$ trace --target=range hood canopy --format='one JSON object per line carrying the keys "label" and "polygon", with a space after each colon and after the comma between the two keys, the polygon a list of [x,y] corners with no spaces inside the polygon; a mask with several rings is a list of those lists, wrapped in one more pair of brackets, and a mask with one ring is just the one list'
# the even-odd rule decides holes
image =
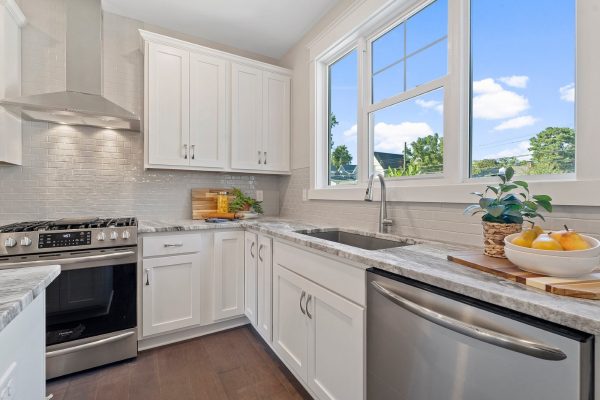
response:
{"label": "range hood canopy", "polygon": [[100,0],[66,0],[67,21],[66,38],[66,91],[40,94],[1,100],[0,104],[8,110],[26,120],[51,122],[61,124],[90,126],[111,129],[139,131],[141,126],[139,117],[102,96],[102,13]]}

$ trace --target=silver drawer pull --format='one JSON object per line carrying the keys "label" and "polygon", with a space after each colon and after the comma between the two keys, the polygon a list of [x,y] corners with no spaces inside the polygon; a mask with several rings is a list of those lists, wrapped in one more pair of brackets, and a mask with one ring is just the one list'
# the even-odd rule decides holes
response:
{"label": "silver drawer pull", "polygon": [[253,259],[255,256],[254,252],[255,242],[252,242],[251,245],[250,250],[250,254]]}
{"label": "silver drawer pull", "polygon": [[267,162],[267,153],[266,151],[262,153],[264,153],[264,160],[263,162],[266,166]]}
{"label": "silver drawer pull", "polygon": [[165,243],[164,246],[165,248],[176,247],[183,247],[183,243]]}
{"label": "silver drawer pull", "polygon": [[184,144],[184,159],[188,159],[188,145],[186,144]]}
{"label": "silver drawer pull", "polygon": [[304,297],[305,299],[306,293],[307,292],[303,291],[302,292],[299,303],[300,309],[303,314],[306,315],[306,313],[305,308],[304,310],[302,304]]}
{"label": "silver drawer pull", "polygon": [[261,164],[262,163],[261,156],[261,152],[259,149],[258,154],[258,164]]}
{"label": "silver drawer pull", "polygon": [[259,246],[258,253],[258,257],[261,262],[263,262],[264,261],[262,257],[262,250],[264,246],[262,244]]}
{"label": "silver drawer pull", "polygon": [[566,354],[559,349],[555,348],[539,343],[501,333],[464,322],[439,313],[404,298],[392,291],[386,288],[378,282],[372,281],[371,284],[380,294],[397,305],[418,316],[438,325],[453,331],[486,343],[520,353],[545,360],[556,361],[560,361],[567,358]]}
{"label": "silver drawer pull", "polygon": [[50,358],[83,350],[100,346],[106,344],[114,342],[125,339],[135,334],[135,332],[127,332],[125,333],[91,342],[68,348],[47,352],[46,353],[46,358]]}
{"label": "silver drawer pull", "polygon": [[150,285],[149,278],[150,273],[150,269],[148,268],[145,269],[146,275],[146,280],[145,285],[148,286]]}
{"label": "silver drawer pull", "polygon": [[309,294],[307,298],[307,300],[305,306],[306,314],[310,320],[311,318],[312,320],[312,314],[310,314],[309,309],[309,305],[312,299],[312,295]]}

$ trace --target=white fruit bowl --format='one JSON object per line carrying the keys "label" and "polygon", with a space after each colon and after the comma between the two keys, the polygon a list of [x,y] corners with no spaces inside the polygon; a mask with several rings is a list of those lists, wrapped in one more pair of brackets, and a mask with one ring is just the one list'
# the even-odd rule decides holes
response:
{"label": "white fruit bowl", "polygon": [[538,274],[559,277],[575,277],[592,273],[596,270],[600,271],[600,256],[586,257],[577,257],[567,258],[560,256],[564,253],[572,253],[575,251],[546,251],[557,255],[537,254],[519,250],[522,249],[531,249],[515,246],[519,249],[512,247],[505,247],[505,254],[509,261],[526,271]]}
{"label": "white fruit bowl", "polygon": [[545,255],[558,257],[579,258],[588,258],[600,256],[600,241],[592,237],[584,235],[579,235],[591,245],[590,249],[580,250],[562,251],[544,250],[529,248],[516,245],[511,241],[522,233],[516,233],[507,236],[504,240],[505,244],[505,250],[508,248],[527,253],[539,255]]}

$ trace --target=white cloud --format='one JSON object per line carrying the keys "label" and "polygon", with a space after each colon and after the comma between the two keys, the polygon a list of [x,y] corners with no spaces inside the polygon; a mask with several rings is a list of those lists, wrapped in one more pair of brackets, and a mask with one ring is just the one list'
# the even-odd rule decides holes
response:
{"label": "white cloud", "polygon": [[357,136],[357,126],[355,123],[352,127],[343,132],[343,136],[347,138],[352,138]]}
{"label": "white cloud", "polygon": [[496,152],[496,153],[486,155],[481,159],[495,159],[507,157],[513,157],[520,156],[519,159],[522,160],[530,160],[531,156],[529,150],[530,144],[529,140],[520,142],[514,147]]}
{"label": "white cloud", "polygon": [[473,117],[476,118],[492,120],[499,119],[511,118],[516,116],[530,107],[527,98],[512,91],[505,89],[491,78],[481,80],[473,82],[473,92],[477,95],[473,97]]}
{"label": "white cloud", "polygon": [[418,99],[414,102],[421,107],[427,109],[433,109],[440,113],[443,113],[443,104],[441,101],[433,100],[428,100]]}
{"label": "white cloud", "polygon": [[575,90],[574,83],[570,83],[570,84],[563,86],[559,88],[560,98],[565,101],[570,102],[574,102],[575,100]]}
{"label": "white cloud", "polygon": [[528,76],[520,75],[514,75],[510,76],[504,77],[499,78],[499,80],[509,86],[517,88],[526,88],[529,78]]}
{"label": "white cloud", "polygon": [[532,125],[536,123],[537,119],[529,115],[525,115],[527,116],[522,116],[510,119],[505,121],[494,127],[494,130],[501,131],[511,129],[516,129]]}
{"label": "white cloud", "polygon": [[410,143],[414,142],[417,138],[433,134],[432,128],[426,122],[403,122],[399,124],[389,124],[381,122],[374,126],[374,143],[376,151],[400,154],[404,154],[404,144],[410,145]]}

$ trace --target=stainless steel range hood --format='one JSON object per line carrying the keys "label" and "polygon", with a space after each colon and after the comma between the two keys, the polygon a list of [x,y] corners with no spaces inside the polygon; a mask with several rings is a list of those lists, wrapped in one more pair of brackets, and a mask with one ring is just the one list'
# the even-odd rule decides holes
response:
{"label": "stainless steel range hood", "polygon": [[102,13],[100,0],[66,0],[66,91],[40,94],[0,100],[0,105],[25,120],[40,121],[71,125],[78,125],[137,131],[141,130],[139,117],[102,96]]}

